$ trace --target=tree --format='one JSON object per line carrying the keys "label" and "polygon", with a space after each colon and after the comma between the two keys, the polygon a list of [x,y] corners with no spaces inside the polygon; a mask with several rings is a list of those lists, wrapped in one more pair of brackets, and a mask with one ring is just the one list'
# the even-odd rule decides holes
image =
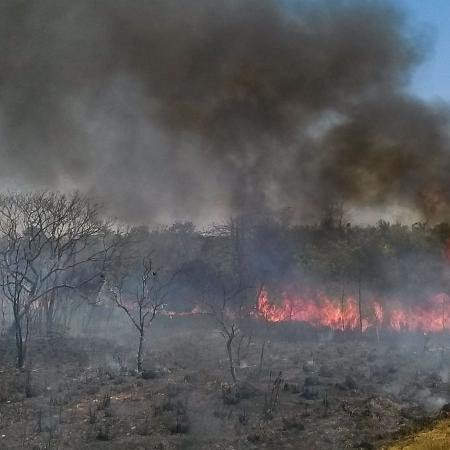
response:
{"label": "tree", "polygon": [[[99,216],[99,206],[76,193],[68,196],[62,194],[45,192],[28,194],[8,194],[0,196],[0,285],[4,296],[12,305],[17,354],[17,366],[21,368],[25,362],[30,317],[32,312],[42,307],[45,301],[48,314],[53,313],[58,291],[65,289],[76,289],[100,277],[110,253],[114,246],[114,241],[111,237],[109,224]],[[81,270],[89,265],[88,271]]]}
{"label": "tree", "polygon": [[229,280],[220,273],[209,273],[203,285],[201,300],[207,311],[219,327],[221,334],[225,340],[226,350],[231,378],[236,383],[237,379],[233,346],[235,340],[241,333],[241,322],[249,313],[249,309],[246,308],[245,295],[249,287],[236,284],[229,284]]}
{"label": "tree", "polygon": [[171,286],[178,272],[172,272],[165,280],[161,280],[162,270],[157,270],[154,266],[151,256],[143,257],[139,272],[138,279],[133,280],[129,273],[122,275],[118,284],[113,289],[113,297],[116,304],[127,316],[138,332],[139,337],[139,341],[136,360],[136,369],[140,374],[143,370],[143,352],[144,340],[146,331],[163,307]]}
{"label": "tree", "polygon": [[186,273],[192,286],[196,289],[204,309],[217,324],[224,339],[230,374],[233,382],[237,383],[234,342],[243,334],[243,324],[249,317],[255,306],[255,296],[251,294],[255,288],[254,281],[250,276],[247,259],[248,253],[247,245],[249,241],[247,233],[248,229],[243,225],[242,220],[230,220],[228,224],[220,227],[214,227],[208,235],[204,236],[204,245],[199,259],[186,268]]}

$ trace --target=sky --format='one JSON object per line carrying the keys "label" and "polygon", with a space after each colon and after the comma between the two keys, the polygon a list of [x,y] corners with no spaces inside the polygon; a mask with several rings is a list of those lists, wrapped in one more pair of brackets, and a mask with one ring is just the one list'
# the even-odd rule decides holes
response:
{"label": "sky", "polygon": [[0,59],[5,68],[0,77],[0,189],[81,191],[105,204],[107,214],[130,223],[168,223],[181,219],[205,224],[243,212],[276,212],[289,206],[298,221],[318,221],[340,204],[357,209],[359,216],[362,207],[379,215],[389,208],[411,211],[428,220],[450,220],[450,109],[439,104],[450,105],[450,62],[447,57],[450,43],[450,0],[303,0],[289,6],[290,0],[165,0],[160,2],[119,0],[94,3],[90,0],[52,0],[41,2],[0,1]]}
{"label": "sky", "polygon": [[431,39],[432,47],[425,62],[416,71],[411,82],[411,90],[425,99],[450,101],[450,0],[396,0],[400,6],[405,8],[413,22],[414,22],[426,32]]}

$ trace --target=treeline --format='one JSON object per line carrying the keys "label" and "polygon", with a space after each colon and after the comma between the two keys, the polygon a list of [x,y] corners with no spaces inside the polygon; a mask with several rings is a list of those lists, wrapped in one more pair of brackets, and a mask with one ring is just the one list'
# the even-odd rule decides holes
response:
{"label": "treeline", "polygon": [[[350,290],[361,283],[365,290],[383,297],[399,295],[404,299],[413,301],[431,292],[448,291],[450,279],[450,225],[446,223],[430,226],[420,222],[410,226],[381,221],[372,226],[358,226],[347,224],[340,226],[330,226],[323,224],[303,226],[286,224],[278,216],[245,216],[231,220],[225,225],[213,227],[205,231],[199,231],[190,223],[179,224],[151,231],[141,228],[132,230],[126,239],[146,242],[147,249],[158,249],[158,259],[169,262],[173,270],[181,264],[185,276],[179,280],[179,288],[192,289],[191,297],[195,298],[201,283],[208,279],[222,278],[224,283],[229,285],[264,286],[275,294],[290,286],[320,289],[334,295],[340,294],[342,284]],[[185,300],[178,298],[181,308]]]}
{"label": "treeline", "polygon": [[[78,194],[67,195],[47,193],[5,194],[0,196],[0,276],[2,333],[15,336],[18,367],[25,364],[27,341],[32,333],[48,334],[70,330],[74,316],[81,318],[86,329],[92,320],[107,320],[114,311],[121,311],[140,336],[140,352],[147,327],[163,311],[186,312],[196,307],[210,315],[222,330],[228,352],[233,352],[236,338],[242,338],[262,288],[269,291],[274,302],[287,289],[318,289],[335,297],[358,290],[387,299],[397,295],[406,301],[417,301],[431,293],[448,291],[449,273],[450,225],[445,223],[433,226],[419,223],[411,226],[381,222],[373,226],[361,227],[331,222],[307,226],[293,225],[282,215],[244,215],[230,219],[226,224],[212,226],[206,230],[199,230],[191,223],[179,223],[155,229],[139,227],[124,228],[105,218],[99,205]],[[142,368],[142,353],[138,358],[138,369]],[[233,376],[233,363],[230,355],[230,369]]]}

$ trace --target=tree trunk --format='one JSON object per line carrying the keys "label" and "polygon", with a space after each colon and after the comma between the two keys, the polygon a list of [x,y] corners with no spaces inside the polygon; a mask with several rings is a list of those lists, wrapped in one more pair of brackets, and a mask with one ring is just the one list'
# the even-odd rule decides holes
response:
{"label": "tree trunk", "polygon": [[266,329],[264,334],[263,341],[261,348],[259,364],[259,373],[261,374],[263,366],[264,357],[265,347],[268,339],[269,333],[269,322],[266,322]]}
{"label": "tree trunk", "polygon": [[234,337],[234,335],[229,335],[226,344],[228,357],[230,370],[230,373],[234,383],[237,381],[236,376],[235,367],[234,367],[232,351],[232,344]]}
{"label": "tree trunk", "polygon": [[19,308],[18,304],[14,304],[13,307],[14,319],[15,335],[16,347],[17,357],[16,364],[17,368],[23,368],[25,360],[25,349],[22,332],[22,328],[21,317],[19,312]]}
{"label": "tree trunk", "polygon": [[9,334],[12,334],[16,332],[17,327],[16,323],[21,323],[22,319],[26,316],[27,310],[30,308],[26,306],[25,305],[23,310],[19,312],[19,305],[17,305],[17,312],[15,303],[13,303],[14,318],[14,322],[10,327],[8,331]]}
{"label": "tree trunk", "polygon": [[360,273],[358,280],[358,305],[359,315],[360,329],[361,335],[363,332],[362,311],[362,296],[361,279],[361,275]]}
{"label": "tree trunk", "polygon": [[249,352],[250,346],[252,342],[252,335],[249,335],[247,340],[246,349],[246,354],[250,353]]}
{"label": "tree trunk", "polygon": [[237,364],[240,368],[241,362],[241,350],[243,341],[245,337],[245,335],[243,335],[239,338],[236,355],[237,357]]}
{"label": "tree trunk", "polygon": [[345,308],[344,302],[345,298],[345,285],[343,280],[342,282],[341,301],[341,314],[342,330],[344,333],[345,329],[345,320],[344,316]]}
{"label": "tree trunk", "polygon": [[52,293],[48,299],[46,303],[46,310],[45,308],[46,316],[46,332],[47,336],[49,336],[53,333],[54,329],[55,309],[55,302]]}
{"label": "tree trunk", "polygon": [[445,299],[446,298],[442,297],[442,330],[445,331],[446,325],[446,308]]}
{"label": "tree trunk", "polygon": [[0,334],[6,333],[7,323],[5,309],[5,301],[3,296],[2,295],[1,302],[1,314],[2,318],[1,323],[1,332]]}
{"label": "tree trunk", "polygon": [[137,356],[137,370],[138,372],[142,372],[143,368],[143,355],[142,357],[143,351],[144,331],[143,329],[140,330],[139,339],[139,344]]}

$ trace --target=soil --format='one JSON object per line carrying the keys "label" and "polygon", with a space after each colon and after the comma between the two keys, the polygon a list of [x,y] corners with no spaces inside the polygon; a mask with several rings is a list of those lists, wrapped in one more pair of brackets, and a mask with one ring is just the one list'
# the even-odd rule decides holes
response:
{"label": "soil", "polygon": [[274,325],[266,348],[263,369],[259,370],[260,340],[244,341],[240,364],[237,369],[238,383],[233,385],[229,373],[224,339],[214,328],[197,326],[196,318],[162,319],[148,338],[144,372],[138,375],[134,370],[133,335],[106,339],[82,336],[37,337],[30,343],[28,368],[21,370],[14,369],[14,341],[6,336],[0,339],[0,449],[190,449],[194,450],[231,449],[369,449],[386,448],[390,443],[415,430],[425,427],[445,409],[450,401],[448,335],[381,335],[380,342],[373,336],[347,335],[291,328]]}

